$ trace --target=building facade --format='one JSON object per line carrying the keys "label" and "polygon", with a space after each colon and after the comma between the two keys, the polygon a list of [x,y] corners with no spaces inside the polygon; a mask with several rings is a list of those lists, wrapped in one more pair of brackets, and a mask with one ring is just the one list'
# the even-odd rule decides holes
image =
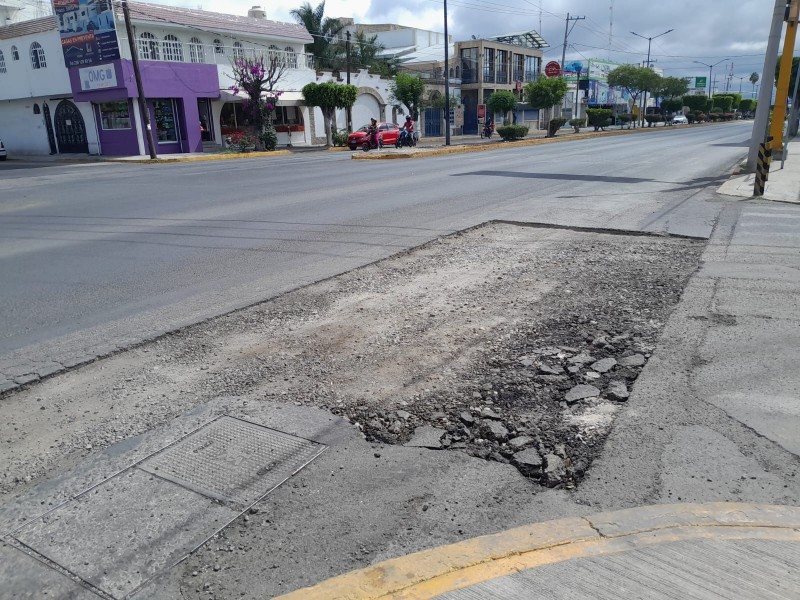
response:
{"label": "building facade", "polygon": [[[261,9],[252,9],[247,17],[189,9],[130,2],[131,20],[151,129],[158,154],[201,152],[219,148],[230,134],[246,127],[248,117],[243,109],[244,94],[235,92],[232,63],[238,59],[263,55],[277,59],[286,71],[276,87],[283,92],[274,114],[279,145],[311,145],[325,139],[320,110],[305,107],[300,89],[308,83],[337,79],[334,74],[315,71],[314,59],[303,50],[313,39],[302,25],[269,21]],[[0,27],[0,135],[11,154],[84,154],[117,156],[149,154],[128,42],[121,9],[93,10],[104,3],[94,1],[92,14],[61,14],[15,22]],[[78,35],[93,28],[92,22],[104,16],[116,25],[119,58],[94,64],[66,67],[60,32],[65,26]],[[365,122],[372,116],[385,120],[388,110],[388,82],[366,72],[357,72],[352,81],[360,90],[353,117]],[[343,127],[343,112],[337,121]]]}

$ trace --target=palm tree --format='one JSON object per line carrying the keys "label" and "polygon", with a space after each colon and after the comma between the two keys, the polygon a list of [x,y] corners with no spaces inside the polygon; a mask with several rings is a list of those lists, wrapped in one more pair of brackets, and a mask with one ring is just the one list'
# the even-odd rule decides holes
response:
{"label": "palm tree", "polygon": [[298,23],[304,26],[313,37],[313,41],[309,46],[309,50],[316,60],[318,68],[330,68],[335,66],[338,44],[335,43],[338,35],[344,27],[337,18],[324,17],[325,1],[323,0],[313,9],[309,2],[304,2],[299,9],[294,9],[289,12]]}
{"label": "palm tree", "polygon": [[357,64],[362,67],[368,68],[373,66],[377,61],[376,57],[378,53],[385,50],[385,46],[377,41],[379,36],[376,34],[367,38],[363,31],[356,31],[354,38],[354,57]]}
{"label": "palm tree", "polygon": [[758,73],[754,72],[750,74],[749,80],[753,86],[753,92],[755,92],[755,86],[758,81],[759,81],[759,77]]}

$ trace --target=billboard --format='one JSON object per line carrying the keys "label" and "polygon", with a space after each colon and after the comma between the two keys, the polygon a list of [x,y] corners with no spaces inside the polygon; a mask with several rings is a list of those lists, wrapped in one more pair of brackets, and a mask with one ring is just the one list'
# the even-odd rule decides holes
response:
{"label": "billboard", "polygon": [[698,89],[702,89],[706,88],[707,84],[707,78],[705,77],[695,77],[695,85],[694,87]]}
{"label": "billboard", "polygon": [[566,62],[562,75],[568,82],[574,82],[577,80],[578,70],[580,70],[581,81],[588,79],[605,82],[609,73],[621,65],[620,64],[608,61],[600,61],[592,59],[590,60]]}
{"label": "billboard", "polygon": [[111,62],[120,58],[112,4],[112,0],[52,0],[54,12],[57,20],[66,67],[82,67]]}

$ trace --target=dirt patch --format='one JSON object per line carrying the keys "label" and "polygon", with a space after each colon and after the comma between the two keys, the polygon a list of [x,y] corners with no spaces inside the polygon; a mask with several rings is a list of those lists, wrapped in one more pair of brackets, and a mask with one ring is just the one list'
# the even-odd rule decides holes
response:
{"label": "dirt patch", "polygon": [[276,402],[318,406],[349,418],[369,439],[459,451],[490,460],[510,463],[543,485],[573,487],[601,446],[617,411],[649,357],[665,321],[698,263],[703,244],[699,241],[492,224],[435,241],[420,248],[285,295],[245,310],[188,328],[132,350],[70,372],[4,398],[3,404],[11,418],[0,426],[0,463],[4,464],[0,492],[6,494],[66,466],[92,450],[140,433],[221,395],[246,397],[248,402]]}

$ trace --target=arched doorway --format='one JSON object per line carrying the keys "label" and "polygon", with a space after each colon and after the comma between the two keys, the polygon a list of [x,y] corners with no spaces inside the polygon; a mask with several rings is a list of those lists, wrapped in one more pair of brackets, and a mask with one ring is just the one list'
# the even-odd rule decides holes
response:
{"label": "arched doorway", "polygon": [[83,118],[76,105],[67,100],[62,100],[56,108],[54,116],[56,136],[58,147],[60,153],[89,153],[85,124]]}

